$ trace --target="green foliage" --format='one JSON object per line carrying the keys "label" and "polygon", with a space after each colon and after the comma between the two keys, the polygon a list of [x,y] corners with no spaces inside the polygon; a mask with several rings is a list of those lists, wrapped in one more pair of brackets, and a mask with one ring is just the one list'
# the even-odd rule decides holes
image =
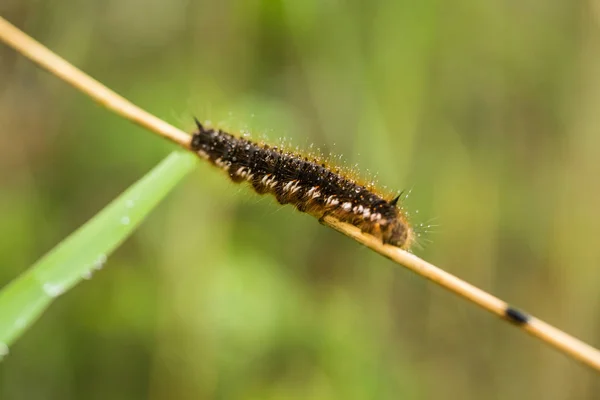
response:
{"label": "green foliage", "polygon": [[196,164],[196,157],[191,153],[173,152],[152,170],[103,209],[89,221],[64,240],[0,292],[0,355],[5,355],[10,345],[36,320],[55,298],[63,294],[83,279],[89,279],[95,271],[100,270],[107,261],[107,257],[130,235],[153,209]]}
{"label": "green foliage", "polygon": [[[193,129],[193,116],[260,137],[264,131],[272,143],[284,136],[303,149],[313,145],[338,154],[361,171],[369,170],[391,189],[413,189],[406,205],[417,223],[433,219],[434,231],[424,234],[416,254],[599,347],[600,261],[598,100],[600,95],[597,13],[590,1],[500,1],[378,0],[368,1],[278,0],[190,1],[186,0],[56,1],[7,1],[1,14],[74,64],[145,109],[183,129]],[[13,347],[0,366],[0,399],[232,399],[438,398],[467,399],[597,399],[600,392],[597,375],[475,307],[409,273],[298,212],[229,182],[222,172],[202,163],[111,258],[107,269],[59,300]],[[130,125],[8,49],[0,48],[0,284],[6,284],[168,153],[170,144]]]}

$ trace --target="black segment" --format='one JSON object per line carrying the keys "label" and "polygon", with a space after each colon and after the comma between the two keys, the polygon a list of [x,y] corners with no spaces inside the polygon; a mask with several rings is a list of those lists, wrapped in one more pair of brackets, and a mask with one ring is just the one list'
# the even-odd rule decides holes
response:
{"label": "black segment", "polygon": [[509,321],[518,325],[523,325],[529,322],[530,317],[529,316],[529,315],[517,309],[510,306],[507,306],[506,310],[505,311],[505,315],[506,317]]}

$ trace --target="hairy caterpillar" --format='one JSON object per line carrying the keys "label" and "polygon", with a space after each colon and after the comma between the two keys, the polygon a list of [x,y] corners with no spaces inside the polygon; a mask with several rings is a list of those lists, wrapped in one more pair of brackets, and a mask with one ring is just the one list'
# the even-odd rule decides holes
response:
{"label": "hairy caterpillar", "polygon": [[385,243],[408,250],[415,240],[415,235],[406,215],[398,206],[399,196],[387,199],[370,185],[364,185],[336,170],[332,170],[324,162],[264,144],[258,144],[244,138],[236,137],[219,129],[206,128],[196,119],[197,131],[192,134],[191,149],[203,158],[225,171],[234,182],[248,181],[259,194],[269,193],[274,195],[280,204],[292,204],[299,210],[310,214],[320,219],[328,215],[355,226],[363,231],[381,239]]}

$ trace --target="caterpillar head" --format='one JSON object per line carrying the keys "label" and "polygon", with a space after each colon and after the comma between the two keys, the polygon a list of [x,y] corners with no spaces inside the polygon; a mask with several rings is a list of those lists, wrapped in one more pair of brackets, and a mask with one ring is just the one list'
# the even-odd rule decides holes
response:
{"label": "caterpillar head", "polygon": [[404,218],[401,218],[391,221],[386,225],[382,226],[383,242],[400,248],[405,250],[409,250],[414,242],[414,233],[412,228]]}
{"label": "caterpillar head", "polygon": [[402,195],[402,193],[389,201],[389,204],[395,208],[397,214],[395,218],[388,222],[386,226],[382,227],[383,238],[385,243],[393,245],[405,250],[409,250],[415,241],[415,234],[405,215],[403,214],[402,210],[397,208],[398,201]]}

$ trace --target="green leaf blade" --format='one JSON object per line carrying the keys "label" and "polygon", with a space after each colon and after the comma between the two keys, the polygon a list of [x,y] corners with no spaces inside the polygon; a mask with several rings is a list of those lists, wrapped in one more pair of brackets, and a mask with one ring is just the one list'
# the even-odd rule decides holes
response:
{"label": "green leaf blade", "polygon": [[110,254],[128,237],[154,208],[188,172],[196,166],[198,158],[190,152],[173,152],[149,172],[104,208],[91,219],[52,249],[31,267],[0,291],[0,358],[8,352],[8,347],[38,318],[54,299],[67,291],[83,279],[89,279],[94,271],[101,269]]}

